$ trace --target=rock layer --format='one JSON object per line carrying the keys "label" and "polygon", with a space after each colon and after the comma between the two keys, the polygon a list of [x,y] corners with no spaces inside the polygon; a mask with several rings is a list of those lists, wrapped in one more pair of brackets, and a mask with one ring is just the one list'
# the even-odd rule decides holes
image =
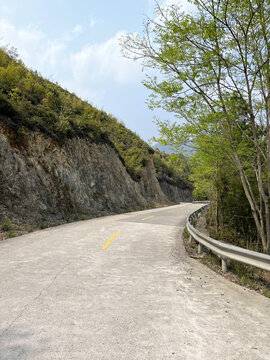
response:
{"label": "rock layer", "polygon": [[116,150],[106,143],[93,143],[89,139],[75,138],[67,139],[61,144],[54,139],[39,132],[27,130],[18,133],[4,124],[0,124],[0,221],[8,220],[20,224],[28,223],[35,224],[44,221],[50,224],[84,215],[91,217],[144,208],[165,205],[171,201],[181,201],[181,194],[186,198],[191,198],[191,191],[183,192],[171,183],[166,185],[166,181],[159,182],[156,177],[152,159],[150,158],[144,169],[140,182],[134,181],[129,175]]}
{"label": "rock layer", "polygon": [[184,183],[177,183],[172,179],[166,176],[162,176],[164,177],[158,177],[159,184],[162,191],[165,195],[169,201],[177,202],[186,201],[192,201],[193,199],[191,189]]}

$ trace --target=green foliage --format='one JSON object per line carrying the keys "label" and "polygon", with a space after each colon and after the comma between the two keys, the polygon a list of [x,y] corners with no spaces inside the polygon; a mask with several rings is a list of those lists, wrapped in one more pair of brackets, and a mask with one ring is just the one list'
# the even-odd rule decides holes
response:
{"label": "green foliage", "polygon": [[4,223],[3,221],[1,228],[2,230],[7,232],[8,231],[12,230],[13,226],[13,224],[9,221],[5,221]]}
{"label": "green foliage", "polygon": [[189,159],[180,154],[174,154],[170,155],[156,150],[153,156],[154,165],[156,170],[156,173],[159,178],[166,177],[172,178],[177,184],[182,186],[185,185],[188,187],[192,187],[192,184],[189,178],[191,170],[191,165]]}
{"label": "green foliage", "polygon": [[38,225],[38,228],[42,230],[48,228],[50,225],[46,222],[42,220]]}
{"label": "green foliage", "polygon": [[80,214],[76,214],[72,219],[72,221],[84,221],[89,219],[89,216]]}
{"label": "green foliage", "polygon": [[115,118],[102,112],[100,120],[101,126],[104,132],[108,133],[109,138],[114,145],[120,156],[123,160],[127,169],[132,176],[136,180],[140,179],[142,172],[143,167],[146,165],[150,155],[154,152],[152,148],[146,143],[141,140],[139,136],[133,133]]}
{"label": "green foliage", "polygon": [[246,238],[246,246],[258,244],[256,239],[260,239],[263,251],[270,254],[270,150],[269,114],[270,82],[270,28],[267,21],[270,8],[270,1],[211,1],[193,0],[197,10],[191,14],[183,13],[178,5],[169,6],[157,4],[155,18],[145,22],[144,36],[129,34],[123,41],[123,50],[127,57],[134,59],[141,59],[145,68],[155,69],[155,76],[151,71],[143,83],[151,91],[148,103],[151,109],[162,108],[174,114],[181,122],[156,121],[160,134],[159,142],[163,141],[177,148],[180,144],[190,143],[197,152],[193,158],[193,173],[191,178],[195,183],[195,196],[199,199],[212,199],[211,217],[216,227],[216,233],[225,238],[228,230],[242,238]]}
{"label": "green foliage", "polygon": [[12,238],[17,236],[18,235],[17,232],[13,231],[9,231],[7,235],[9,237],[7,238]]}
{"label": "green foliage", "polygon": [[215,255],[211,253],[207,254],[203,254],[203,256],[201,260],[203,264],[210,264],[214,267],[213,270],[218,269],[220,267],[221,263],[220,259]]}
{"label": "green foliage", "polygon": [[60,132],[65,135],[72,130],[71,124],[70,123],[67,117],[66,117],[61,114],[57,123],[56,124],[56,129]]}
{"label": "green foliage", "polygon": [[187,227],[185,227],[183,231],[183,237],[184,239],[188,239],[189,237],[189,233]]}
{"label": "green foliage", "polygon": [[263,295],[269,298],[270,298],[270,291],[267,289],[263,289]]}
{"label": "green foliage", "polygon": [[89,219],[90,218],[86,215],[81,215],[80,218],[81,221],[84,221]]}

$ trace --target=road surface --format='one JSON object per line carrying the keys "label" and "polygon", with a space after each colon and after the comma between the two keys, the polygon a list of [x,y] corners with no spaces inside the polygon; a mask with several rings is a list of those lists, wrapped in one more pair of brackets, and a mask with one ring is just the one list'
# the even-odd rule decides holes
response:
{"label": "road surface", "polygon": [[188,203],[170,207],[105,217],[61,226],[2,241],[0,247],[0,360],[71,360],[91,359],[124,360],[194,359],[203,360],[235,359],[254,360],[270,359],[270,300],[230,282],[194,260],[187,258],[180,236],[188,214],[196,210],[201,205]]}

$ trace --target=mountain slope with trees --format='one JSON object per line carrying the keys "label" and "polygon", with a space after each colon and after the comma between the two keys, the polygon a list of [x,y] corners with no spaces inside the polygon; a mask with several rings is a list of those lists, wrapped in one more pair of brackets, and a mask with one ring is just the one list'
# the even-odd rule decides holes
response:
{"label": "mountain slope with trees", "polygon": [[[102,215],[167,204],[177,201],[183,195],[183,200],[192,199],[192,187],[186,176],[178,182],[184,157],[179,160],[178,171],[173,172],[167,165],[167,160],[160,154],[155,152],[150,146],[111,115],[101,111],[55,84],[41,77],[37,72],[27,69],[19,59],[14,49],[0,49],[0,192],[1,196],[0,207],[0,229],[10,229],[10,222],[17,226],[26,225],[32,227],[48,225],[65,221]],[[163,168],[163,173],[167,176],[166,181],[167,187],[162,190],[158,177],[159,170],[154,167],[153,156]]]}

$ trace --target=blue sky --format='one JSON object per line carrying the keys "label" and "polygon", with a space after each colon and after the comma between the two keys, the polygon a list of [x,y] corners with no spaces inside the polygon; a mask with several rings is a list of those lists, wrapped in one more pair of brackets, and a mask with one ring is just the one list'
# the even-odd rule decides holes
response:
{"label": "blue sky", "polygon": [[[142,23],[146,15],[152,16],[155,0],[149,0],[94,0],[0,0],[0,46],[8,44],[17,48],[20,56],[27,66],[39,71],[42,75],[66,88],[100,109],[112,114],[125,123],[127,127],[134,131],[147,141],[153,136],[157,134],[152,117],[157,116],[161,119],[173,118],[169,113],[150,111],[145,103],[148,93],[141,83],[144,77],[140,64],[136,63],[121,56],[119,38],[125,33],[142,31]],[[187,0],[163,0],[167,3],[182,3],[183,9],[188,9]]]}

